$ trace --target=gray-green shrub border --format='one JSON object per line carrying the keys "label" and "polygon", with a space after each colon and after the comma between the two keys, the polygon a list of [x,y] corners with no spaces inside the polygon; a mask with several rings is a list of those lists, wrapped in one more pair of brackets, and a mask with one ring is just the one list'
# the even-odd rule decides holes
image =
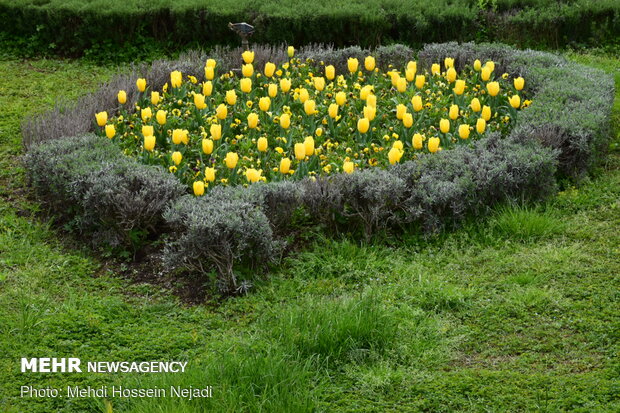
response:
{"label": "gray-green shrub border", "polygon": [[[165,235],[165,258],[170,266],[205,275],[216,274],[218,289],[228,294],[246,290],[253,279],[238,279],[233,266],[239,263],[254,267],[270,263],[279,257],[295,211],[303,211],[307,219],[331,229],[358,229],[366,238],[379,231],[409,230],[416,228],[428,233],[455,226],[468,216],[483,216],[495,204],[508,201],[540,201],[554,194],[558,178],[580,179],[595,163],[607,143],[614,90],[613,79],[601,71],[569,62],[557,55],[529,50],[521,51],[503,45],[446,43],[426,45],[418,54],[419,65],[426,66],[450,56],[459,68],[477,59],[496,61],[497,72],[526,77],[528,89],[534,94],[533,105],[521,114],[519,121],[509,136],[503,138],[494,134],[465,146],[435,154],[423,154],[417,159],[384,170],[378,169],[293,182],[257,184],[248,187],[218,187],[199,199],[186,195],[164,170],[145,166],[126,158],[105,139],[88,134],[94,126],[94,113],[101,110],[116,111],[116,92],[120,89],[131,91],[140,73],[154,89],[164,85],[172,69],[200,77],[206,56],[196,52],[187,54],[175,62],[157,61],[150,66],[132,67],[130,73],[118,76],[94,93],[84,96],[75,103],[61,104],[47,113],[28,119],[23,126],[24,143],[27,149],[25,163],[36,191],[56,212],[76,221],[78,230],[92,234],[110,233],[118,243],[131,242],[131,231],[141,231],[156,236]],[[370,52],[359,48],[337,49],[314,46],[300,50],[299,56],[329,62],[343,68],[349,56],[363,57]],[[412,49],[398,45],[373,50],[382,65],[389,63],[401,65],[415,55]],[[286,59],[284,48],[261,46],[255,48],[257,66],[269,60],[279,62]],[[218,49],[214,55],[224,70],[238,65],[239,50]],[[152,208],[143,216],[138,213],[148,204]],[[131,192],[123,179],[132,179]],[[136,96],[129,92],[128,101],[135,101]],[[121,199],[127,199],[122,208],[117,205]]]}

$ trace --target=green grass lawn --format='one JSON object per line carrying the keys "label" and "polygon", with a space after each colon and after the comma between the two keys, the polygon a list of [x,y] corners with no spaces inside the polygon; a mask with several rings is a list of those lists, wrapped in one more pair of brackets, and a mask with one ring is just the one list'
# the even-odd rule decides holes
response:
{"label": "green grass lawn", "polygon": [[[467,224],[463,229],[424,242],[414,237],[398,247],[360,245],[352,240],[323,240],[287,260],[278,271],[246,297],[195,305],[184,304],[169,290],[115,274],[86,251],[69,247],[65,237],[37,215],[39,207],[26,196],[24,173],[19,164],[21,150],[19,124],[26,114],[49,108],[58,97],[73,98],[110,77],[115,69],[91,66],[79,61],[0,61],[0,385],[0,412],[105,411],[103,400],[75,399],[20,399],[18,386],[117,385],[151,387],[169,384],[213,386],[213,398],[183,402],[174,399],[112,400],[113,411],[151,412],[236,411],[294,412],[301,411],[399,412],[404,411],[620,411],[620,200],[620,60],[595,55],[569,55],[573,59],[614,73],[617,87],[614,138],[607,161],[579,187],[568,189],[540,207],[501,207],[487,221]],[[153,375],[19,374],[20,357],[76,357],[92,361],[189,360],[190,371],[183,375]]]}

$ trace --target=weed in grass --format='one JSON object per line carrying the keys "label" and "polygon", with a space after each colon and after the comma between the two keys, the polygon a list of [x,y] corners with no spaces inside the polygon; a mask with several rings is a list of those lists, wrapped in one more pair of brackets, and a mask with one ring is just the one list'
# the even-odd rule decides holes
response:
{"label": "weed in grass", "polygon": [[549,212],[542,211],[538,208],[523,206],[510,206],[500,208],[497,214],[492,221],[491,224],[498,236],[520,242],[527,242],[538,239],[550,237],[559,234],[563,231],[564,227],[563,223]]}
{"label": "weed in grass", "polygon": [[169,390],[171,386],[202,388],[213,386],[213,397],[190,400],[169,397],[160,399],[135,399],[126,406],[121,406],[121,411],[136,413],[151,413],[155,412],[168,413],[229,412],[270,412],[279,413],[316,411],[315,404],[321,393],[321,379],[313,368],[312,357],[304,358],[290,357],[275,346],[267,350],[244,348],[238,351],[229,349],[211,357],[204,365],[195,365],[183,374],[163,375],[143,380],[137,380],[132,386],[139,388],[163,388]]}
{"label": "weed in grass", "polygon": [[343,362],[354,359],[360,361],[379,353],[386,349],[394,339],[396,332],[396,324],[387,307],[375,295],[367,294],[333,298],[315,297],[311,296],[277,314],[264,328],[271,331],[274,338],[293,354],[299,354],[303,357],[310,357],[317,355],[322,361],[333,362]]}

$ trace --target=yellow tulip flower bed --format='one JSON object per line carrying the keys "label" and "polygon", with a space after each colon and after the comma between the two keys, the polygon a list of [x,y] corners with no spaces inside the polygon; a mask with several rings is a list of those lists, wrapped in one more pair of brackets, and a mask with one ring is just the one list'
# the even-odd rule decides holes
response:
{"label": "yellow tulip flower bed", "polygon": [[389,67],[387,71],[380,71],[372,55],[363,60],[349,59],[347,73],[337,73],[333,66],[322,62],[302,61],[294,56],[294,48],[289,48],[289,60],[281,65],[267,62],[262,68],[254,68],[254,52],[243,52],[239,73],[218,73],[217,61],[210,59],[206,62],[204,80],[173,71],[162,90],[151,90],[145,79],[138,79],[136,87],[141,93],[135,108],[127,106],[126,90],[117,92],[121,109],[118,115],[109,119],[106,111],[95,114],[100,134],[119,144],[127,155],[138,158],[144,163],[162,165],[201,196],[212,185],[248,184],[260,181],[274,181],[343,172],[351,173],[357,169],[383,167],[414,159],[422,152],[436,153],[481,137],[491,132],[507,133],[513,126],[520,110],[532,103],[522,96],[525,81],[521,77],[510,79],[508,74],[496,74],[494,62],[474,61],[460,73],[455,70],[453,58],[432,65],[431,71],[421,70],[413,60],[404,67]]}

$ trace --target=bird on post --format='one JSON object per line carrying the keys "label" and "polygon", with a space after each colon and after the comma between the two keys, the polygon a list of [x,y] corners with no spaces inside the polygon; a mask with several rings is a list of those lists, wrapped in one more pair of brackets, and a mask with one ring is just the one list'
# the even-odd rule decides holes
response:
{"label": "bird on post", "polygon": [[253,34],[255,30],[253,26],[249,24],[244,22],[238,23],[230,23],[229,21],[228,27],[236,33],[242,38],[242,44],[243,48],[247,50],[249,46],[247,38]]}
{"label": "bird on post", "polygon": [[241,23],[229,23],[228,26],[230,29],[234,31],[241,36],[245,36],[246,37],[252,35],[254,32],[254,27],[247,23],[243,22]]}

